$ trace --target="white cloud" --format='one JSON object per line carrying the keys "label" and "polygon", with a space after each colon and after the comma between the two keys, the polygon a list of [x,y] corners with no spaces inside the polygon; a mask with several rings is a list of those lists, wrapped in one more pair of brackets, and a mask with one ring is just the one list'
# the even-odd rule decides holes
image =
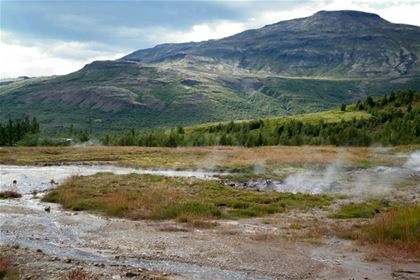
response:
{"label": "white cloud", "polygon": [[117,59],[125,54],[101,50],[99,44],[92,43],[72,42],[51,42],[43,44],[36,43],[30,46],[21,43],[17,40],[8,40],[2,38],[14,38],[11,34],[5,34],[5,32],[1,32],[0,49],[0,77],[3,79],[26,75],[27,76],[36,76],[57,75],[66,74],[77,70],[81,68],[86,64],[94,60]]}
{"label": "white cloud", "polygon": [[184,31],[161,29],[155,29],[147,35],[149,41],[152,41],[160,43],[166,43],[171,42],[175,43],[184,42],[189,42],[193,41],[195,42],[202,41],[210,39],[218,39],[232,35],[240,32],[246,29],[245,24],[241,22],[223,21],[214,21],[216,22],[198,24],[193,26],[190,30]]}

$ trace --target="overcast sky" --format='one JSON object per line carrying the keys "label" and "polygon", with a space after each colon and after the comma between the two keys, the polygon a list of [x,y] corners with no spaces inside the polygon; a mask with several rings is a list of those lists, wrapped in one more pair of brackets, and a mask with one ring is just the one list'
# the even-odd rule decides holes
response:
{"label": "overcast sky", "polygon": [[197,41],[220,38],[234,34],[250,28],[256,28],[283,20],[308,16],[320,10],[332,10],[349,9],[373,12],[392,22],[411,24],[420,26],[420,0],[308,0],[294,1],[290,0],[264,1],[259,0],[237,1],[233,0],[215,1],[192,0],[188,1],[149,1],[49,0],[45,1],[31,0],[0,0],[0,72],[1,78],[17,77],[22,75],[39,76],[68,73],[79,69],[85,64],[94,60],[115,59],[138,49],[152,47],[160,43]]}

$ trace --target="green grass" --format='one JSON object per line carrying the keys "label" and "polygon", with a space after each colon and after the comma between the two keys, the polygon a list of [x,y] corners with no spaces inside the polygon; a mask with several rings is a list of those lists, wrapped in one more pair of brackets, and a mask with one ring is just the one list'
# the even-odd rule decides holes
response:
{"label": "green grass", "polygon": [[342,111],[338,109],[334,110],[326,111],[322,112],[310,113],[288,117],[284,117],[284,119],[291,119],[298,120],[309,123],[317,123],[323,121],[326,123],[332,123],[344,121],[349,121],[355,119],[367,119],[373,116],[365,111]]}
{"label": "green grass", "polygon": [[[373,116],[365,111],[356,111],[350,110],[342,111],[338,109],[333,109],[333,110],[311,113],[301,114],[290,116],[285,116],[262,119],[269,124],[279,123],[283,121],[292,120],[298,120],[306,123],[310,123],[315,124],[323,121],[326,123],[335,123],[343,121],[349,121],[355,119],[367,119]],[[184,128],[188,132],[192,132],[198,130],[206,129],[211,126],[222,124],[228,124],[229,120],[224,122],[212,123],[207,123],[189,127]],[[250,119],[245,120],[236,120],[235,123],[239,123],[253,121]]]}
{"label": "green grass", "polygon": [[73,177],[56,189],[51,191],[44,197],[44,201],[60,203],[67,209],[78,211],[87,211],[112,216],[134,219],[176,219],[181,222],[187,222],[204,219],[238,218],[262,216],[286,211],[292,209],[306,209],[314,207],[323,207],[329,205],[333,199],[326,195],[295,194],[274,192],[268,193],[235,189],[224,186],[216,182],[187,178],[183,178],[133,174],[127,175],[117,175],[106,173],[102,173],[91,176],[81,176]]}
{"label": "green grass", "polygon": [[391,205],[387,200],[375,200],[377,199],[359,203],[351,203],[343,205],[340,208],[337,212],[331,215],[332,218],[342,219],[359,218],[373,218],[376,214],[380,213],[385,209]]}

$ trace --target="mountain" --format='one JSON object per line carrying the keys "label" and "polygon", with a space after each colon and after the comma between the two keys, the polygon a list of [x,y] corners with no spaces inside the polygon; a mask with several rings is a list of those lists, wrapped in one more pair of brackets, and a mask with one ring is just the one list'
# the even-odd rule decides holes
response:
{"label": "mountain", "polygon": [[145,63],[158,63],[184,59],[186,63],[200,61],[217,65],[222,62],[252,71],[261,71],[283,75],[294,76],[360,77],[379,76],[399,77],[420,74],[420,65],[417,61],[420,51],[420,27],[392,24],[375,14],[352,11],[339,11],[335,12],[321,11],[310,17],[293,20],[285,21],[254,30],[249,30],[236,35],[219,40],[213,40],[205,42],[193,43],[160,45],[152,49],[140,50],[122,58],[121,61],[125,61]]}
{"label": "mountain", "polygon": [[136,51],[115,61],[96,61],[71,74],[62,76],[24,80],[0,85],[0,118],[15,117],[24,114],[36,115],[44,126],[52,131],[62,129],[71,125],[98,130],[122,130],[130,127],[143,128],[165,127],[235,119],[256,118],[319,111],[363,98],[369,95],[380,96],[393,90],[410,88],[420,90],[420,27],[391,23],[374,14],[355,11],[321,11],[309,17],[279,22],[218,40],[209,41],[159,45],[153,48]]}

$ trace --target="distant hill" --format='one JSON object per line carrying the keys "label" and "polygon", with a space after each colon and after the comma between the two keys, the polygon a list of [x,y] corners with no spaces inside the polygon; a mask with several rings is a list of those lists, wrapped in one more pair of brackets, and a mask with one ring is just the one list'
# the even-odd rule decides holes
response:
{"label": "distant hill", "polygon": [[38,117],[42,126],[53,132],[72,125],[97,131],[112,130],[117,131],[132,127],[141,128],[172,127],[178,125],[189,125],[214,121],[257,118],[319,111],[358,100],[370,95],[380,96],[391,91],[410,88],[420,90],[420,27],[391,23],[374,14],[352,11],[321,11],[309,17],[285,21],[240,33],[226,38],[195,43],[165,44],[148,49],[136,51],[116,61],[96,61],[73,73],[63,76],[23,80],[0,85],[0,119],[27,114]]}

